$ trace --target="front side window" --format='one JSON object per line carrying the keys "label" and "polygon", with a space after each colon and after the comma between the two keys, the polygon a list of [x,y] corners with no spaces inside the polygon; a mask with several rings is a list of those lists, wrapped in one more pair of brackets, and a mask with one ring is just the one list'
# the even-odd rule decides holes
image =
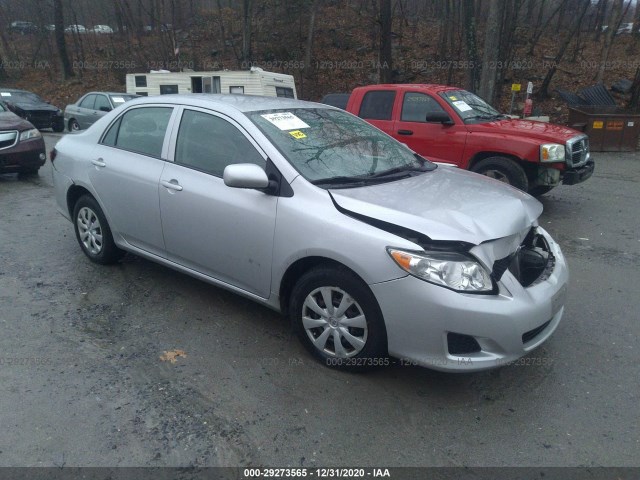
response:
{"label": "front side window", "polygon": [[173,109],[169,107],[144,107],[129,110],[114,123],[103,139],[102,143],[108,145],[157,158],[161,156],[162,148],[166,131]]}
{"label": "front side window", "polygon": [[429,95],[416,92],[409,92],[404,95],[401,117],[401,121],[414,122],[426,122],[426,115],[434,113],[446,113],[442,107]]}
{"label": "front side window", "polygon": [[221,177],[227,165],[242,163],[253,163],[263,167],[267,164],[264,159],[252,144],[235,125],[217,116],[192,110],[185,110],[181,121],[176,144],[175,163]]}
{"label": "front side window", "polygon": [[395,91],[386,90],[384,91],[369,91],[364,95],[358,116],[365,119],[380,120],[391,120],[396,93]]}
{"label": "front side window", "polygon": [[275,110],[252,112],[246,114],[261,130],[299,173],[308,180],[316,184],[340,182],[344,185],[357,183],[361,181],[371,182],[390,181],[402,175],[412,175],[432,169],[434,165],[413,153],[409,148],[390,137],[368,123],[342,111],[331,109],[302,109]]}
{"label": "front side window", "polygon": [[95,104],[94,109],[97,110],[107,112],[112,110],[111,104],[105,95],[97,95]]}

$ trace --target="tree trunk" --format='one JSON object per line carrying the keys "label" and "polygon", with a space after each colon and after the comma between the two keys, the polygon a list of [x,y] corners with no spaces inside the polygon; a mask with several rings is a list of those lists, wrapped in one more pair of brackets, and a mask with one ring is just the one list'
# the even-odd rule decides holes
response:
{"label": "tree trunk", "polygon": [[310,76],[312,71],[311,66],[314,32],[315,34],[315,23],[318,4],[318,0],[312,0],[310,8],[310,14],[307,39],[305,51],[304,67],[303,67],[306,74],[305,76]]}
{"label": "tree trunk", "polygon": [[570,32],[565,37],[552,63],[550,68],[545,77],[537,97],[544,99],[548,97],[549,95],[548,91],[551,81],[557,70],[558,65],[562,59],[569,45],[573,39],[576,33],[581,26],[582,21],[590,4],[590,0],[582,0],[582,7]]}
{"label": "tree trunk", "polygon": [[379,77],[381,83],[392,83],[392,60],[391,29],[392,25],[391,0],[379,0],[380,35],[379,66]]}
{"label": "tree trunk", "polygon": [[489,9],[487,21],[485,29],[485,39],[483,55],[479,88],[478,92],[480,97],[490,104],[494,102],[497,74],[497,62],[499,54],[500,38],[500,21],[501,21],[504,7],[503,0],[489,0]]}
{"label": "tree trunk", "polygon": [[606,64],[617,28],[622,14],[623,0],[614,0],[610,15],[608,21],[608,27],[605,33],[604,45],[602,50],[600,64],[596,79],[596,83],[602,83],[604,78],[604,73],[606,68]]}
{"label": "tree trunk", "polygon": [[466,69],[467,78],[466,81],[467,85],[466,86],[467,90],[475,93],[478,86],[478,70],[474,67],[478,64],[477,53],[476,26],[476,18],[474,4],[474,0],[464,0],[463,7],[464,15],[466,50],[466,57],[469,63],[469,68]]}
{"label": "tree trunk", "polygon": [[66,80],[75,76],[71,65],[67,51],[64,28],[64,20],[62,0],[53,0],[54,14],[55,34],[56,42],[61,63],[63,79]]}
{"label": "tree trunk", "polygon": [[633,33],[634,37],[636,40],[640,39],[640,2],[637,2],[635,8],[634,22],[633,29]]}
{"label": "tree trunk", "polygon": [[251,58],[251,16],[252,0],[243,0],[243,22],[242,45],[242,61],[245,62],[249,61]]}

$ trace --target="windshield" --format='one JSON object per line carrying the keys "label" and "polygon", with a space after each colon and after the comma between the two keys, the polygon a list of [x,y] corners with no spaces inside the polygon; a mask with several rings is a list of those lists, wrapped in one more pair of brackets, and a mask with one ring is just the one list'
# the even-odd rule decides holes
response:
{"label": "windshield", "polygon": [[116,107],[128,101],[137,97],[136,95],[132,95],[120,94],[118,95],[111,95],[110,98],[112,102]]}
{"label": "windshield", "polygon": [[39,103],[46,103],[40,97],[35,94],[28,92],[14,92],[0,92],[2,100],[10,102],[14,102]]}
{"label": "windshield", "polygon": [[427,161],[368,123],[342,111],[327,109],[305,109],[272,110],[246,113],[247,115],[273,143],[303,177],[317,185],[340,185],[344,188],[366,184],[393,180],[433,169],[435,165]]}
{"label": "windshield", "polygon": [[503,115],[482,99],[476,95],[470,92],[462,90],[448,90],[450,91],[441,92],[440,96],[452,106],[465,123],[476,123],[489,121],[504,117]]}

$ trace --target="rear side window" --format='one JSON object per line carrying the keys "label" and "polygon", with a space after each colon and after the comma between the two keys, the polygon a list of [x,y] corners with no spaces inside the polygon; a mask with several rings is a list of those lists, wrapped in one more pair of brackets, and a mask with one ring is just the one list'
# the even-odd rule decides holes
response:
{"label": "rear side window", "polygon": [[383,120],[391,120],[392,118],[393,105],[395,100],[396,92],[394,91],[369,91],[364,96],[359,113],[359,117],[366,119]]}
{"label": "rear side window", "polygon": [[84,98],[80,104],[80,107],[83,108],[90,109],[94,109],[94,102],[95,104],[96,95],[88,95],[88,96]]}
{"label": "rear side window", "polygon": [[173,109],[169,107],[144,107],[129,110],[111,127],[103,139],[103,144],[158,158],[161,154],[168,123]]}
{"label": "rear side window", "polygon": [[217,116],[192,110],[186,110],[183,115],[178,134],[176,146],[175,163],[199,170],[222,178],[225,166],[240,163],[254,163],[264,168],[266,163],[262,156],[253,145],[235,125]]}
{"label": "rear side window", "polygon": [[446,113],[443,108],[439,105],[435,99],[429,95],[415,92],[409,92],[404,95],[402,109],[401,120],[411,122],[426,122],[426,118],[427,114],[435,113],[439,112]]}

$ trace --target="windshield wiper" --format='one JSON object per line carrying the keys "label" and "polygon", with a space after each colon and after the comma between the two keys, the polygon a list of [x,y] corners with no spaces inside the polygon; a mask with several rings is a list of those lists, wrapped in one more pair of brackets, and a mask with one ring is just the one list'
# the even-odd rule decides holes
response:
{"label": "windshield wiper", "polygon": [[412,172],[426,172],[434,169],[430,167],[426,164],[420,166],[412,165],[405,165],[378,172],[372,174],[367,178],[379,178],[397,175],[397,174],[402,173],[410,174],[408,173]]}
{"label": "windshield wiper", "polygon": [[367,184],[367,177],[357,176],[335,176],[337,177],[332,177],[313,180],[309,183],[316,185],[356,185],[363,186]]}

